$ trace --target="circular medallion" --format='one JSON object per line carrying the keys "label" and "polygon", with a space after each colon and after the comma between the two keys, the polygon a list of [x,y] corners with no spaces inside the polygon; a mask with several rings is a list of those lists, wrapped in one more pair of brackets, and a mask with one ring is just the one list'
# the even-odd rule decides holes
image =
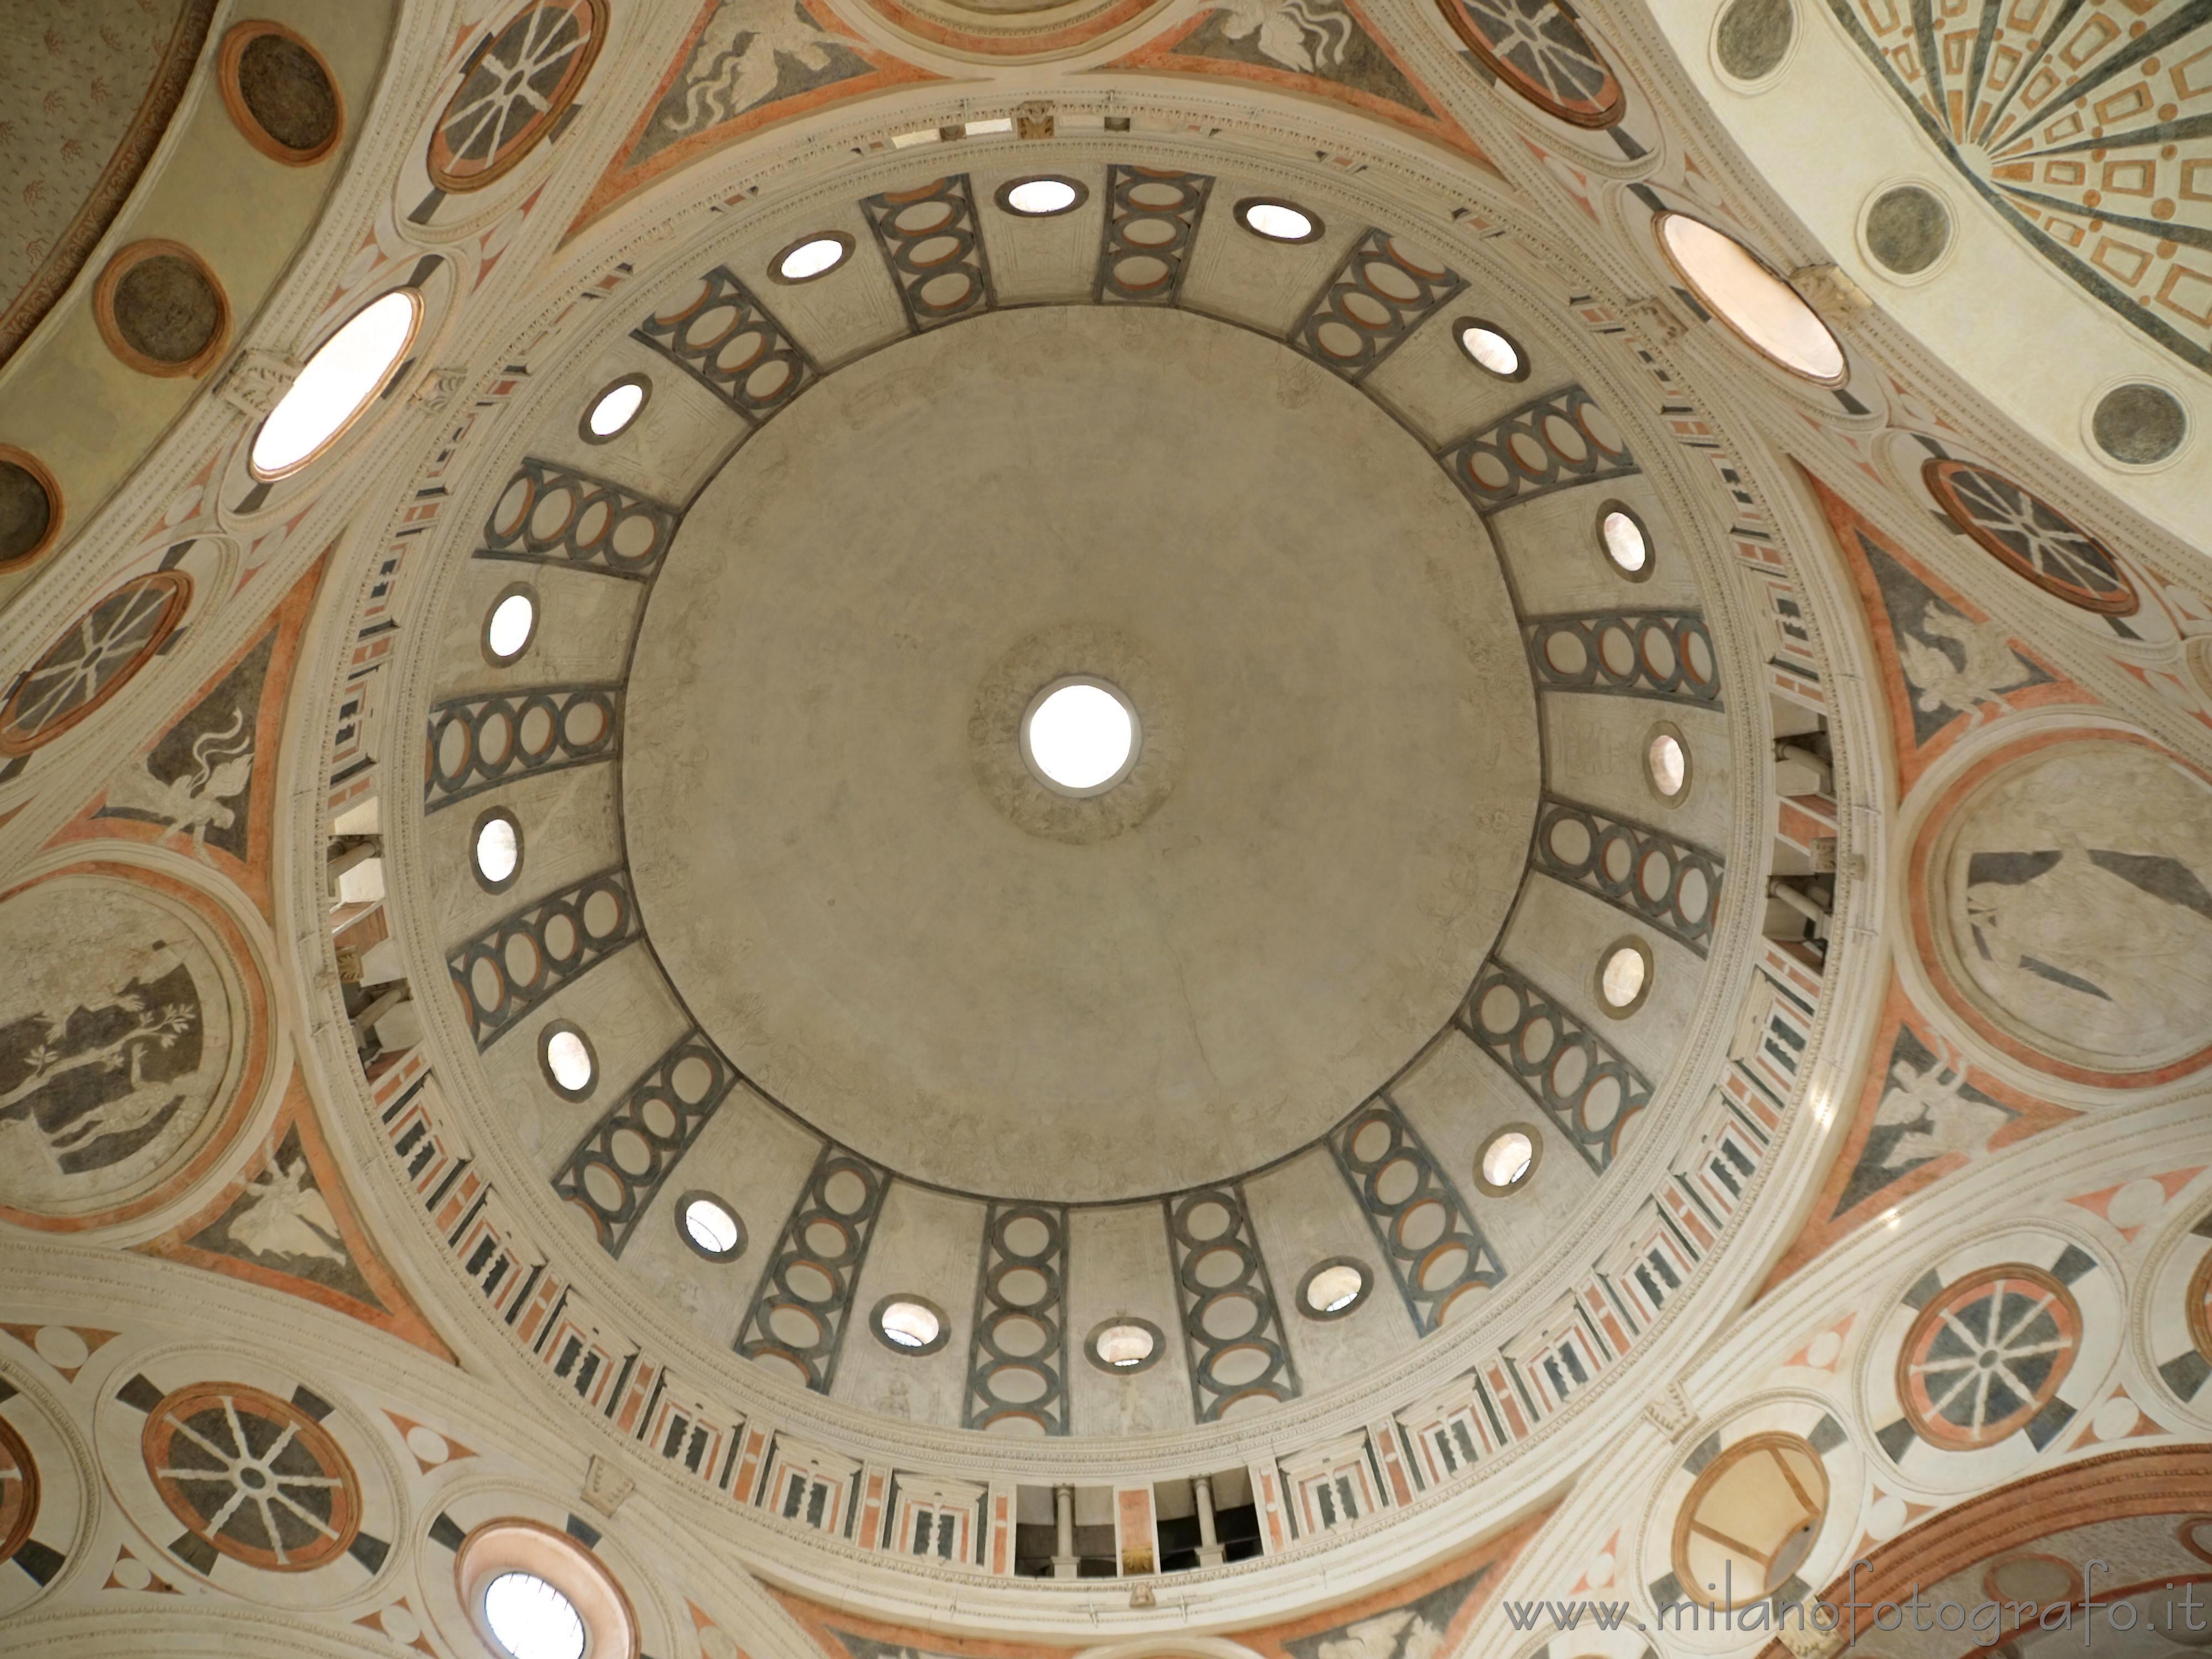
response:
{"label": "circular medallion", "polygon": [[262,154],[287,166],[309,166],[330,154],[343,133],[343,100],[327,62],[303,37],[274,21],[254,20],[237,24],[224,38],[218,63],[218,81],[225,106],[241,134]]}
{"label": "circular medallion", "polygon": [[1582,129],[1600,129],[1618,124],[1626,106],[1625,88],[1563,0],[1438,0],[1447,21],[1474,54],[1502,82],[1548,115]]}
{"label": "circular medallion", "polygon": [[194,1534],[223,1555],[268,1571],[306,1571],[337,1558],[352,1544],[360,1525],[361,1492],[352,1466],[327,1430],[295,1405],[246,1384],[210,1382],[189,1385],[162,1398],[148,1416],[140,1443],[145,1467],[168,1510]]}
{"label": "circular medallion", "polygon": [[1985,468],[1957,460],[1931,458],[1923,466],[1923,480],[1940,507],[1974,542],[2042,590],[2081,609],[2105,615],[2124,616],[2136,612],[2141,600],[2129,579],[2103,544],[2026,489]]}
{"label": "circular medallion", "polygon": [[2027,1425],[2058,1393],[2081,1344],[2081,1314],[2069,1291],[2040,1269],[2016,1264],[1982,1270],[1957,1280],[1919,1312],[1898,1356],[1898,1396],[1916,1433],[1932,1444],[1953,1450],[1974,1450],[1999,1442]]}
{"label": "circular medallion", "polygon": [[1770,1431],[1750,1434],[1729,1446],[1702,1469],[1675,1515],[1670,1564],[1684,1594],[1723,1607],[1743,1607],[1780,1589],[1809,1557],[1828,1507],[1829,1481],[1822,1457],[1811,1443],[1796,1434]]}
{"label": "circular medallion", "polygon": [[2212,1250],[2207,1250],[2199,1261],[2190,1279],[2184,1299],[2189,1333],[2195,1349],[2202,1358],[2212,1364]]}
{"label": "circular medallion", "polygon": [[40,1479],[36,1463],[27,1445],[11,1424],[0,1419],[0,1564],[11,1559],[31,1533],[37,1519],[40,1503]]}
{"label": "circular medallion", "polygon": [[2047,734],[1999,751],[1954,785],[1922,831],[1911,872],[1911,910],[1926,968],[1943,999],[2008,1054],[2054,1074],[2113,1087],[2165,1080],[2212,1062],[2203,1013],[2212,1004],[2212,918],[2202,896],[2212,884],[2212,782],[2148,741],[2084,732]]}
{"label": "circular medallion", "polygon": [[191,595],[191,580],[177,572],[156,572],[134,578],[109,593],[46,649],[0,709],[0,758],[27,754],[51,742],[86,719],[115,695],[155,656],[180,620]]}
{"label": "circular medallion", "polygon": [[199,374],[214,363],[228,342],[231,319],[228,301],[219,278],[199,254],[182,243],[147,240],[125,247],[109,261],[94,289],[93,313],[104,341],[120,361],[138,372],[163,378]]}
{"label": "circular medallion", "polygon": [[50,471],[33,454],[9,445],[0,443],[0,571],[27,564],[50,549],[58,538],[64,518],[62,492]]}
{"label": "circular medallion", "polygon": [[218,1152],[246,1098],[253,1024],[226,930],[149,879],[67,872],[0,897],[0,935],[23,942],[0,989],[0,1217],[36,1226],[82,1228],[123,1220],[165,1201]]}
{"label": "circular medallion", "polygon": [[512,14],[479,47],[464,69],[462,82],[448,101],[430,141],[427,167],[434,185],[450,194],[483,189],[504,175],[553,130],[574,101],[603,44],[607,16],[605,0],[534,0]]}

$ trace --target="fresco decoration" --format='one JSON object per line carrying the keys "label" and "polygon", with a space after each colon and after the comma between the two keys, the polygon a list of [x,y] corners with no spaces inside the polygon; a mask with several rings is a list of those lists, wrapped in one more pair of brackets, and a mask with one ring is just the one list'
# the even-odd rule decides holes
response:
{"label": "fresco decoration", "polygon": [[140,1443],[146,1471],[169,1513],[187,1529],[180,1549],[224,1556],[267,1571],[305,1571],[337,1558],[352,1545],[359,1531],[362,1504],[358,1477],[334,1437],[301,1406],[243,1383],[213,1382],[191,1384],[162,1397],[148,1413]]}
{"label": "fresco decoration", "polygon": [[1937,992],[1983,1036],[2030,1066],[2070,1080],[2122,1088],[2166,1082],[2212,1063],[2212,1036],[2203,1015],[2212,1004],[2212,781],[2148,739],[2124,732],[2078,729],[2039,732],[1994,752],[1947,789],[1915,841],[1908,880],[1916,939]]}
{"label": "fresco decoration", "polygon": [[2111,553],[2097,539],[2021,485],[1989,469],[1958,459],[1931,457],[1923,468],[1925,485],[1955,525],[1979,545],[2039,588],[2081,609],[2118,617],[2132,615],[2140,608],[2140,597]]}
{"label": "fresco decoration", "polygon": [[1974,1449],[1995,1443],[2026,1426],[2056,1398],[2081,1345],[2081,1312],[2068,1288],[2040,1269],[2014,1264],[1967,1274],[1923,1306],[1906,1335],[1898,1367],[1899,1390],[1907,1419],[1919,1438],[1953,1449]]}
{"label": "fresco decoration", "polygon": [[1911,1003],[1893,975],[1871,1054],[1887,1056],[1887,1064],[1869,1067],[1851,1125],[1804,1228],[1769,1276],[1763,1294],[1863,1226],[1882,1218],[1894,1206],[1971,1164],[2075,1117],[2078,1113],[2024,1096],[1971,1064]]}
{"label": "fresco decoration", "polygon": [[1576,127],[1592,130],[1611,127],[1620,120],[1627,105],[1625,88],[1601,52],[1582,27],[1572,8],[1561,0],[1437,0],[1444,16],[1481,66],[1501,83],[1544,112]]}
{"label": "fresco decoration", "polygon": [[1231,0],[1207,7],[1105,68],[1225,76],[1339,102],[1419,135],[1496,169],[1479,144],[1449,113],[1443,101],[1394,48],[1356,0]]}
{"label": "fresco decoration", "polygon": [[305,1080],[295,1069],[277,1117],[261,1149],[232,1182],[196,1214],[158,1238],[136,1247],[140,1253],[204,1269],[319,1304],[405,1340],[450,1364],[454,1357],[407,1296],[362,1222],[319,1125]]}
{"label": "fresco decoration", "polygon": [[678,168],[764,127],[847,99],[941,78],[871,46],[839,20],[822,0],[705,0],[694,27],[679,46],[645,112],[580,210],[569,234],[607,211],[615,203]]}
{"label": "fresco decoration", "polygon": [[14,1614],[39,1599],[59,1578],[82,1542],[80,1534],[87,1509],[82,1476],[58,1418],[46,1409],[36,1390],[20,1387],[0,1375],[0,1618]]}
{"label": "fresco decoration", "polygon": [[145,749],[122,764],[93,802],[58,835],[56,842],[124,838],[184,855],[239,884],[264,915],[274,915],[269,857],[276,805],[269,767],[281,739],[286,698],[325,561],[319,561],[275,609],[265,629],[219,667]]}
{"label": "fresco decoration", "polygon": [[1165,0],[864,0],[892,28],[957,54],[982,58],[1018,59],[1065,56],[1096,45],[1164,7]]}
{"label": "fresco decoration", "polygon": [[2212,46],[2212,11],[2193,0],[1961,0],[1942,8],[1893,5],[1887,0],[1827,0],[1837,21],[1958,175],[2039,255],[2130,325],[2197,370],[2212,372],[2212,212],[2197,178],[2212,161],[2205,52]]}
{"label": "fresco decoration", "polygon": [[191,582],[182,572],[158,571],[130,579],[103,598],[50,645],[27,672],[14,683],[0,711],[0,760],[27,756],[80,724],[122,690],[162,648],[173,634],[191,601]]}
{"label": "fresco decoration", "polygon": [[7,234],[0,238],[0,364],[9,358],[74,281],[135,185],[181,100],[210,27],[216,0],[76,0],[68,7],[9,8],[0,20],[0,106],[11,114],[0,126],[0,177],[10,181]]}
{"label": "fresco decoration", "polygon": [[112,1224],[158,1207],[204,1172],[235,1133],[264,1068],[268,1001],[238,930],[203,897],[160,876],[100,865],[76,865],[0,895],[0,937],[49,942],[50,949],[21,952],[0,987],[0,1218],[33,1227],[69,1231]]}
{"label": "fresco decoration", "polygon": [[1970,733],[2009,713],[2054,704],[2090,702],[2089,696],[1877,528],[1820,479],[1807,472],[1864,611],[1877,659],[1884,671],[1882,691],[1897,750],[1899,796],[1905,795],[1931,763]]}
{"label": "fresco decoration", "polygon": [[531,0],[489,33],[461,68],[461,82],[449,100],[431,137],[428,161],[429,179],[441,191],[458,194],[486,188],[505,175],[562,124],[604,45],[608,20],[606,0]]}

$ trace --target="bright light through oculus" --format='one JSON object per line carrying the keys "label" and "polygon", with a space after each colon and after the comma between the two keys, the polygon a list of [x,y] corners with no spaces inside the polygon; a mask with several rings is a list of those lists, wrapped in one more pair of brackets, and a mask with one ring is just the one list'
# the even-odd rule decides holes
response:
{"label": "bright light through oculus", "polygon": [[1529,1137],[1520,1131],[1510,1131],[1499,1134],[1485,1151],[1482,1160],[1483,1179],[1494,1188],[1507,1188],[1518,1183],[1527,1174],[1534,1160],[1534,1147]]}
{"label": "bright light through oculus", "polygon": [[1625,1008],[1635,1002],[1645,986],[1646,964],[1641,952],[1625,945],[1615,950],[1606,961],[1601,978],[1601,989],[1607,1004],[1615,1008]]}
{"label": "bright light through oculus", "polygon": [[1479,325],[1470,325],[1462,331],[1460,337],[1464,349],[1478,365],[1498,377],[1510,378],[1517,374],[1522,365],[1521,355],[1510,339],[1496,331]]}
{"label": "bright light through oculus", "polygon": [[554,1586],[532,1573],[509,1571],[494,1578],[483,1595],[484,1617],[496,1639],[514,1659],[581,1659],[586,1640],[583,1623],[574,1604]]}
{"label": "bright light through oculus", "polygon": [[692,1200],[684,1208],[683,1220],[687,1235],[699,1249],[711,1255],[724,1255],[734,1249],[740,1232],[737,1218],[726,1207],[710,1199]]}
{"label": "bright light through oculus", "polygon": [[1121,779],[1133,764],[1138,738],[1137,722],[1127,702],[1109,688],[1094,682],[1072,681],[1051,690],[1034,706],[1024,726],[1024,746],[1033,764],[1043,777],[1066,793],[1096,793]]}
{"label": "bright light through oculus", "polygon": [[1679,739],[1663,732],[1651,738],[1648,752],[1648,763],[1653,783],[1662,795],[1671,798],[1682,793],[1686,775],[1686,755]]}
{"label": "bright light through oculus", "polygon": [[1310,1307],[1321,1313],[1337,1313],[1346,1309],[1358,1300],[1364,1289],[1364,1278],[1358,1269],[1347,1265],[1335,1265],[1320,1271],[1308,1284],[1306,1296]]}
{"label": "bright light through oculus", "polygon": [[254,441],[250,459],[252,471],[264,479],[279,477],[304,465],[360,415],[378,393],[413,339],[420,317],[420,298],[410,289],[384,295],[349,320],[313,355],[264,423]]}
{"label": "bright light through oculus", "polygon": [[1620,570],[1632,574],[1642,572],[1649,562],[1650,552],[1643,531],[1631,514],[1617,509],[1606,512],[1601,521],[1601,534],[1607,555]]}
{"label": "bright light through oculus", "polygon": [[1846,361],[1832,333],[1796,291],[1732,238],[1703,222],[1679,213],[1662,214],[1658,228],[1668,254],[1708,308],[1730,323],[1755,349],[1792,373],[1825,383],[1838,384],[1844,378]]}
{"label": "bright light through oculus", "polygon": [[572,1092],[582,1091],[592,1082],[594,1070],[593,1062],[587,1047],[577,1032],[563,1030],[554,1032],[545,1042],[545,1060],[549,1070],[560,1087]]}
{"label": "bright light through oculus", "polygon": [[1313,222],[1306,214],[1287,205],[1272,203],[1256,203],[1245,210],[1244,219],[1248,226],[1258,234],[1273,240],[1286,241],[1302,241],[1314,234]]}
{"label": "bright light through oculus", "polygon": [[520,857],[514,823],[507,817],[494,817],[485,821],[478,831],[474,852],[478,872],[486,881],[495,884],[506,882],[514,872]]}
{"label": "bright light through oculus", "polygon": [[641,382],[628,381],[613,386],[599,399],[590,411],[586,422],[592,435],[604,439],[617,435],[633,421],[644,401],[647,390]]}
{"label": "bright light through oculus", "polygon": [[1074,186],[1066,180],[1048,178],[1028,179],[1012,187],[1005,197],[1008,206],[1016,213],[1029,216],[1048,216],[1062,212],[1073,206],[1078,194]]}
{"label": "bright light through oculus", "polygon": [[530,639],[534,619],[534,605],[528,594],[513,593],[501,599],[494,609],[487,629],[487,643],[493,655],[504,661],[520,654]]}
{"label": "bright light through oculus", "polygon": [[887,1340],[906,1348],[924,1348],[937,1340],[942,1327],[937,1316],[927,1307],[913,1302],[895,1302],[883,1310],[879,1326]]}
{"label": "bright light through oculus", "polygon": [[1154,1343],[1152,1334],[1141,1327],[1132,1325],[1115,1325],[1100,1333],[1095,1344],[1097,1355],[1106,1364],[1118,1368],[1133,1367],[1143,1363],[1152,1353]]}
{"label": "bright light through oculus", "polygon": [[786,281],[801,281],[826,273],[840,264],[845,257],[845,245],[834,237],[817,237],[802,242],[786,254],[778,266],[778,272]]}

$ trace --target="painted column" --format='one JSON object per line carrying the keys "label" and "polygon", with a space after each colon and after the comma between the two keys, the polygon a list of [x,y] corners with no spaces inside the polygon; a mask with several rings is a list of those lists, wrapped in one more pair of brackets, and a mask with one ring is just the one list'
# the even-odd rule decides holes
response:
{"label": "painted column", "polygon": [[1072,1579],[1078,1576],[1078,1564],[1073,1544],[1073,1487],[1062,1484],[1054,1487],[1054,1505],[1056,1535],[1055,1553],[1052,1562],[1054,1578]]}
{"label": "painted column", "polygon": [[1194,1478],[1194,1490],[1200,1539],[1198,1553],[1200,1566],[1219,1565],[1224,1562],[1225,1552],[1218,1539],[1213,1494],[1209,1474],[1199,1474]]}

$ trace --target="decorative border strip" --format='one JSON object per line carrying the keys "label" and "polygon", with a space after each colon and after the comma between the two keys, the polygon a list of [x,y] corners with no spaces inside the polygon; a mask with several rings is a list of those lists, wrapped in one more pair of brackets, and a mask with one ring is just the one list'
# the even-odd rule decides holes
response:
{"label": "decorative border strip", "polygon": [[[732,1346],[748,1359],[781,1358],[795,1369],[809,1389],[829,1393],[851,1314],[854,1294],[892,1176],[878,1165],[833,1143],[825,1143],[788,1218]],[[826,1293],[808,1295],[816,1279]],[[811,1282],[805,1285],[793,1284],[794,1273]]]}
{"label": "decorative border strip", "polygon": [[1469,1291],[1493,1287],[1505,1277],[1506,1268],[1475,1222],[1463,1199],[1386,1090],[1337,1127],[1328,1137],[1330,1150],[1364,1212],[1395,1279],[1419,1335],[1426,1336],[1446,1322],[1455,1303]]}
{"label": "decorative border strip", "polygon": [[1369,228],[1288,337],[1293,347],[1355,384],[1364,379],[1437,311],[1467,289],[1466,280],[1446,266],[1428,267],[1416,261],[1397,241],[1379,229]]}
{"label": "decorative border strip", "polygon": [[1519,1083],[1599,1174],[1610,1168],[1622,1127],[1650,1101],[1652,1085],[1625,1057],[1597,1038],[1588,1024],[1514,969],[1493,956],[1455,1015],[1454,1024]]}
{"label": "decorative border strip", "polygon": [[918,333],[995,307],[996,296],[968,174],[949,175],[918,190],[884,193],[864,198],[861,204],[912,327]]}
{"label": "decorative border strip", "polygon": [[702,1032],[695,1028],[672,1046],[608,1113],[583,1136],[552,1182],[556,1192],[587,1212],[607,1253],[618,1258],[647,1208],[739,1079],[741,1074]]}
{"label": "decorative border strip", "polygon": [[[1602,898],[1622,911],[1656,928],[1702,957],[1709,954],[1713,920],[1720,906],[1724,866],[1721,855],[1644,824],[1547,793],[1542,799],[1532,845],[1532,868]],[[1578,857],[1572,851],[1577,831],[1585,848]]]}
{"label": "decorative border strip", "polygon": [[617,865],[522,908],[448,954],[448,967],[480,1053],[510,1029],[532,1008],[644,934],[627,869]]}
{"label": "decorative border strip", "polygon": [[423,808],[426,816],[514,779],[616,758],[620,753],[623,701],[622,684],[543,686],[452,698],[433,705],[428,720]]}

